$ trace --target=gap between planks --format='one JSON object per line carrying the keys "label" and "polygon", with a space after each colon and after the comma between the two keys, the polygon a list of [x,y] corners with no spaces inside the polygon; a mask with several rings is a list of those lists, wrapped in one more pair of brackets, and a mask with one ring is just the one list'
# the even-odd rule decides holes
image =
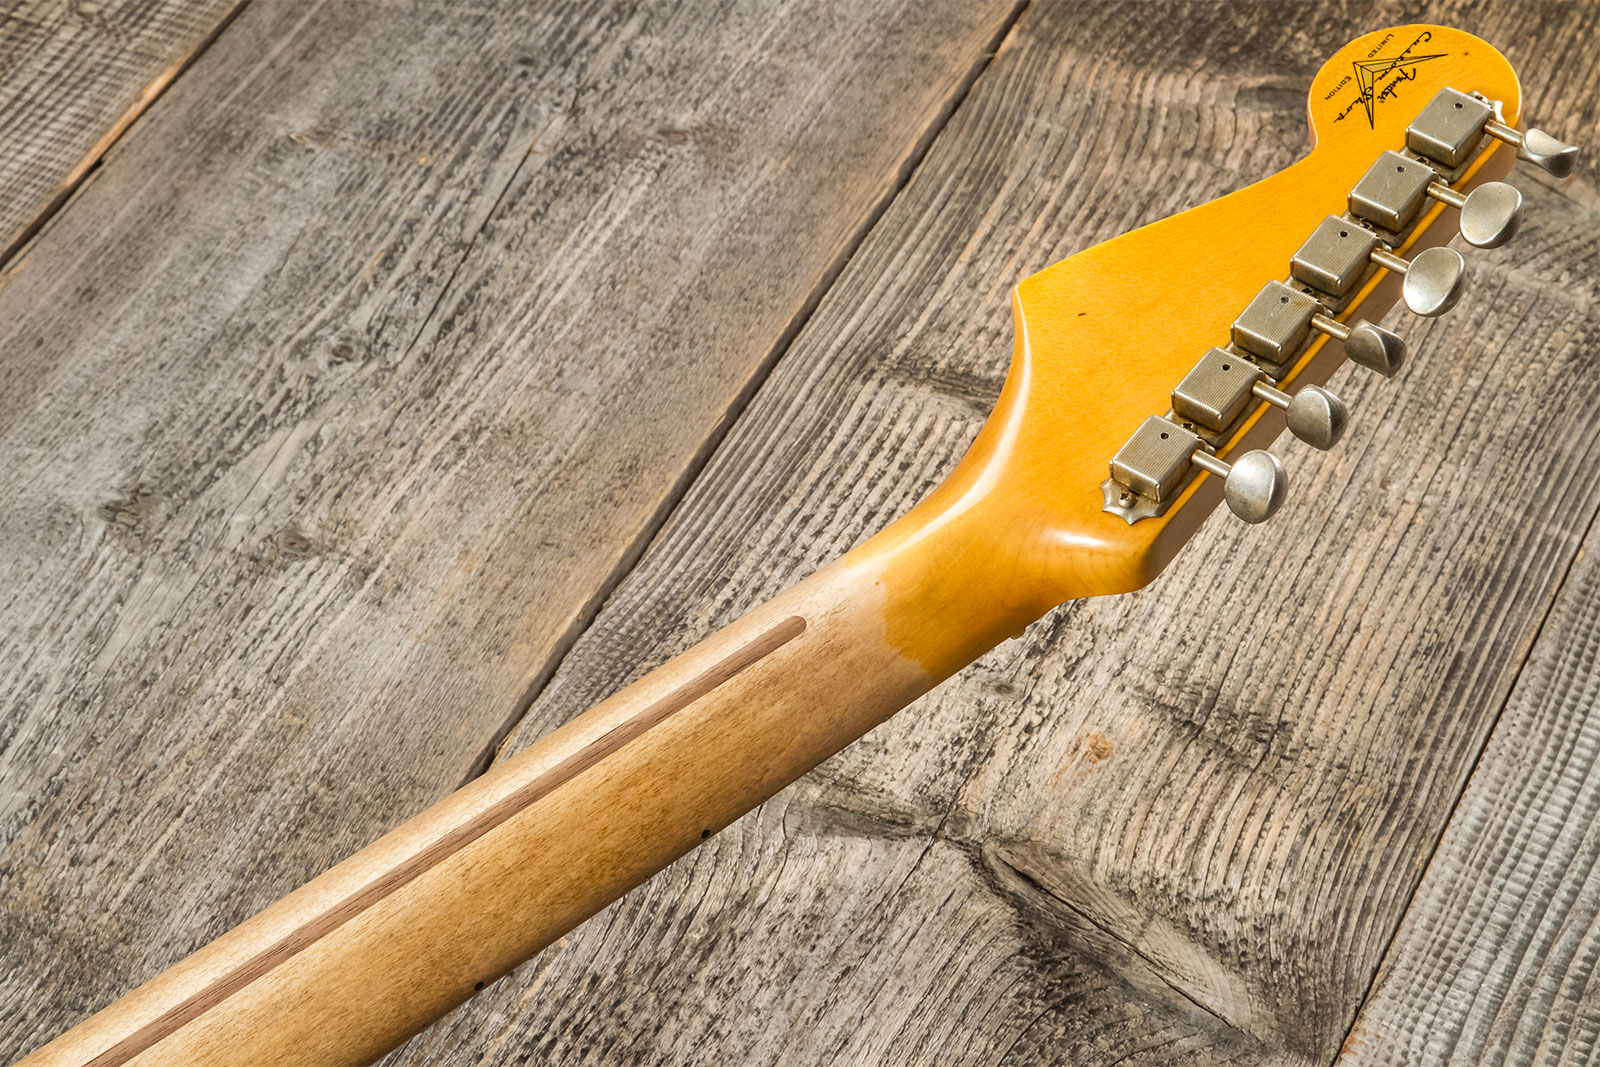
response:
{"label": "gap between planks", "polygon": [[1400,910],[1384,943],[1384,949],[1348,1024],[1344,1036],[1329,1062],[1329,1067],[1335,1067],[1343,1057],[1377,988],[1379,979],[1393,954],[1398,936],[1417,899],[1476,773],[1518,687],[1572,574],[1584,545],[1600,526],[1600,506],[1596,506],[1574,540],[1574,548],[1558,580],[1551,586],[1551,593],[1530,638],[1522,651],[1502,699],[1480,741],[1437,835],[1428,851],[1427,860],[1422,866],[1408,893],[1405,907]]}
{"label": "gap between planks", "polygon": [[851,260],[918,171],[929,150],[1016,27],[1032,0],[1016,0],[995,32],[899,166],[894,183],[867,212],[723,414],[712,427],[660,503],[610,571],[603,576],[563,633],[504,723],[495,731],[459,786],[464,786],[484,774],[516,735],[517,730],[578,641],[591,628],[607,600],[637,566],[648,548],[671,518],[739,418],[797,338]]}
{"label": "gap between planks", "polygon": [[67,175],[60,187],[35,218],[23,226],[9,243],[0,248],[0,272],[4,271],[87,184],[113,146],[131,130],[150,108],[221,36],[251,1],[237,0],[193,50],[155,78],[124,113],[113,122],[101,137]]}

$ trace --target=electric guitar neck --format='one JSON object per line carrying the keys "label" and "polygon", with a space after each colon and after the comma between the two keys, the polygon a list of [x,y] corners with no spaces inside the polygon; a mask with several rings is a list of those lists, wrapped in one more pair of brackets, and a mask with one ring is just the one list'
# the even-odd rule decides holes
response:
{"label": "electric guitar neck", "polygon": [[1288,473],[1265,448],[1286,428],[1320,449],[1337,442],[1348,412],[1322,384],[1345,359],[1393,375],[1406,353],[1402,338],[1375,324],[1396,301],[1422,316],[1444,313],[1460,294],[1466,262],[1446,241],[1491,247],[1510,238],[1521,215],[1521,195],[1501,180],[1519,157],[1560,176],[1570,170],[1576,150],[1536,130],[1521,131],[1518,81],[1507,60],[1483,41],[1451,28],[1418,25],[1379,30],[1345,46],[1327,62],[1309,87],[1312,151],[1297,163],[1250,186],[1074,255],[1015,286],[1015,351],[998,405],[963,461],[925,502],[847,555],[610,698],[29,1056],[25,1067],[332,1065],[370,1063],[999,643],[1066,600],[1131,591],[1153,580],[1219,503],[1251,524],[1268,519],[1286,496]]}

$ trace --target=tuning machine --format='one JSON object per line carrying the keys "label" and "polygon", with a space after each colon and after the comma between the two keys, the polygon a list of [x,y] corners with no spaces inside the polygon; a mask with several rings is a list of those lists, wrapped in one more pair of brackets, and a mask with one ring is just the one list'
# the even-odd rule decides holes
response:
{"label": "tuning machine", "polygon": [[1351,293],[1362,279],[1370,263],[1404,276],[1401,296],[1409,309],[1418,315],[1433,317],[1451,309],[1459,298],[1465,273],[1465,262],[1458,252],[1442,246],[1426,249],[1409,261],[1399,257],[1369,229],[1345,218],[1330,216],[1317,226],[1291,260],[1291,273],[1295,279],[1339,301]]}
{"label": "tuning machine", "polygon": [[1172,393],[1173,413],[1215,434],[1227,430],[1244,411],[1253,397],[1286,411],[1289,428],[1295,436],[1321,450],[1330,449],[1341,438],[1348,420],[1347,405],[1330,391],[1315,385],[1304,386],[1292,395],[1275,387],[1260,368],[1247,359],[1225,350],[1213,348],[1206,353]]}
{"label": "tuning machine", "polygon": [[1328,315],[1328,309],[1314,297],[1279,280],[1267,283],[1231,327],[1231,339],[1236,346],[1273,368],[1285,368],[1314,330],[1342,342],[1350,359],[1388,377],[1397,371],[1405,355],[1405,343],[1396,333],[1360,319],[1350,326]]}
{"label": "tuning machine", "polygon": [[1472,156],[1483,136],[1488,135],[1516,147],[1518,159],[1534,164],[1559,179],[1569,176],[1577,161],[1580,150],[1535,127],[1521,132],[1501,122],[1493,106],[1481,98],[1447,88],[1437,93],[1407,129],[1407,148],[1451,168],[1459,166]]}
{"label": "tuning machine", "polygon": [[1459,210],[1459,229],[1466,242],[1478,247],[1499,247],[1512,237],[1520,224],[1523,199],[1519,191],[1505,182],[1488,182],[1464,195],[1451,188],[1430,165],[1389,150],[1381,155],[1348,196],[1350,213],[1380,228],[1397,233],[1410,227],[1430,198]]}
{"label": "tuning machine", "polygon": [[1230,463],[1217,457],[1197,434],[1161,416],[1149,416],[1111,461],[1112,480],[1106,486],[1108,498],[1120,488],[1162,505],[1168,502],[1184,484],[1193,466],[1213,474],[1223,480],[1224,498],[1233,514],[1251,524],[1263,522],[1278,510],[1287,492],[1287,474],[1278,458],[1263,450],[1250,450]]}

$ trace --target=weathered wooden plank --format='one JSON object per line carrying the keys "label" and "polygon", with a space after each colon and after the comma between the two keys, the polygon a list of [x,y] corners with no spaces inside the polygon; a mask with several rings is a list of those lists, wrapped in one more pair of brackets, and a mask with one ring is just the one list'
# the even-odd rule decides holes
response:
{"label": "weathered wooden plank", "polygon": [[0,500],[0,945],[0,1058],[17,1055],[304,880],[471,775],[616,574],[629,564],[719,431],[878,213],[1011,14],[1010,5],[905,3],[640,5],[266,4],[246,9],[11,270],[0,289]]}
{"label": "weathered wooden plank", "polygon": [[39,226],[126,129],[226,22],[243,0],[117,0],[89,5],[50,0],[10,0],[0,5],[0,171],[0,261],[4,260]]}
{"label": "weathered wooden plank", "polygon": [[[390,1059],[388,1063],[1330,1063],[1583,529],[1598,504],[1600,382],[1577,371],[1600,332],[1589,172],[1560,191],[1528,175],[1530,223],[1511,249],[1474,254],[1471,296],[1446,320],[1397,319],[1417,355],[1394,383],[1343,371],[1335,382],[1357,413],[1348,441],[1331,456],[1286,443],[1296,494],[1273,524],[1253,530],[1216,518],[1150,591],[1068,607],[843,754]],[[520,746],[840,552],[908,506],[960,455],[998,390],[1009,345],[1007,283],[1063,255],[1283,166],[1303,149],[1305,85],[1330,51],[1361,31],[1413,17],[1471,26],[1522,63],[1532,108],[1555,129],[1593,124],[1595,8],[1203,6],[1152,19],[1148,7],[1033,5],[665,528],[534,704],[512,743]]]}
{"label": "weathered wooden plank", "polygon": [[1595,985],[1600,949],[1600,626],[1600,535],[1592,528],[1444,837],[1349,1039],[1341,1064],[1472,1065],[1590,1063],[1600,1047],[1600,994]]}

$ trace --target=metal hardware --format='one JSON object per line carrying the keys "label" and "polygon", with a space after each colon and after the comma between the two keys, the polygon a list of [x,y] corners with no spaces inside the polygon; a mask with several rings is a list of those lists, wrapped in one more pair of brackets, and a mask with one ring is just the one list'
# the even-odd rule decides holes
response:
{"label": "metal hardware", "polygon": [[1342,400],[1330,391],[1316,385],[1306,385],[1291,395],[1259,379],[1252,387],[1253,394],[1268,403],[1285,411],[1288,428],[1297,438],[1318,449],[1325,451],[1333,447],[1341,438],[1348,421],[1348,409]]}
{"label": "metal hardware", "polygon": [[1282,282],[1274,281],[1268,283],[1251,301],[1231,327],[1232,342],[1243,350],[1272,364],[1285,365],[1302,346],[1308,334],[1313,318],[1324,309],[1316,299]]}
{"label": "metal hardware", "polygon": [[1452,308],[1459,298],[1465,273],[1465,261],[1459,253],[1447,247],[1439,246],[1424,250],[1408,262],[1386,249],[1375,250],[1371,255],[1372,262],[1385,269],[1403,275],[1402,298],[1411,311],[1426,318],[1436,316]]}
{"label": "metal hardware", "polygon": [[1334,216],[1324,220],[1291,259],[1291,273],[1297,279],[1336,298],[1349,294],[1363,276],[1368,262],[1405,276],[1402,299],[1415,314],[1432,317],[1449,309],[1458,300],[1466,266],[1460,254],[1444,247],[1429,248],[1409,262],[1394,254],[1369,231],[1351,221]]}
{"label": "metal hardware", "polygon": [[1486,135],[1516,146],[1518,156],[1562,178],[1574,168],[1579,150],[1536,128],[1520,132],[1499,121],[1499,104],[1448,88],[1437,94],[1405,131],[1407,147],[1420,158],[1384,151],[1348,196],[1349,215],[1324,218],[1291,258],[1291,284],[1269,281],[1232,324],[1230,347],[1209,349],[1173,391],[1170,415],[1148,417],[1111,461],[1111,477],[1102,484],[1106,510],[1132,523],[1163,513],[1198,469],[1222,478],[1224,497],[1232,511],[1247,522],[1262,522],[1277,510],[1286,494],[1287,478],[1280,460],[1265,451],[1251,451],[1230,463],[1217,457],[1208,442],[1221,442],[1255,397],[1284,411],[1290,432],[1320,450],[1333,447],[1349,422],[1347,406],[1326,388],[1308,385],[1291,394],[1275,386],[1315,330],[1340,341],[1350,359],[1388,376],[1394,374],[1405,357],[1405,344],[1397,335],[1370,322],[1343,323],[1334,317],[1377,267],[1401,275],[1403,301],[1415,314],[1439,315],[1457,303],[1465,276],[1465,259],[1447,247],[1428,248],[1408,261],[1395,253],[1430,199],[1456,209],[1463,238],[1477,247],[1497,247],[1511,238],[1520,225],[1523,197],[1505,182],[1486,182],[1466,194],[1455,189]]}
{"label": "metal hardware", "polygon": [[1225,500],[1233,513],[1243,521],[1253,524],[1263,522],[1279,509],[1287,492],[1287,473],[1278,458],[1265,450],[1251,450],[1230,464],[1207,452],[1197,451],[1191,457],[1194,465],[1223,479]]}
{"label": "metal hardware", "polygon": [[1341,298],[1352,292],[1366,273],[1374,251],[1381,247],[1378,237],[1360,225],[1336,216],[1330,216],[1318,225],[1307,240],[1291,258],[1291,274],[1297,280],[1335,298]]}
{"label": "metal hardware", "polygon": [[1160,504],[1167,503],[1183,482],[1189,470],[1189,456],[1198,449],[1203,449],[1202,441],[1197,435],[1162,417],[1150,416],[1111,460],[1111,475],[1113,480],[1127,489]]}
{"label": "metal hardware", "polygon": [[1263,379],[1264,373],[1244,357],[1213,347],[1206,353],[1172,393],[1172,407],[1175,414],[1211,431],[1222,431],[1236,420],[1250,401],[1253,385]]}
{"label": "metal hardware", "polygon": [[1482,99],[1447,88],[1438,92],[1406,130],[1407,148],[1452,168],[1464,163],[1473,153],[1488,122],[1496,116],[1493,107]]}
{"label": "metal hardware", "polygon": [[1103,498],[1102,510],[1120,517],[1131,526],[1144,519],[1160,516],[1165,513],[1170,502],[1158,503],[1134,493],[1110,477],[1101,483]]}
{"label": "metal hardware", "polygon": [[1285,411],[1289,429],[1297,437],[1322,451],[1331,448],[1341,437],[1348,420],[1348,408],[1332,392],[1315,385],[1304,386],[1292,395],[1270,384],[1261,369],[1227,350],[1213,348],[1206,353],[1173,392],[1173,413],[1208,430],[1222,431],[1235,422],[1254,397]]}
{"label": "metal hardware", "polygon": [[[1102,485],[1108,511],[1119,513],[1131,523],[1149,515],[1161,513],[1195,467],[1210,472],[1223,480],[1224,498],[1232,512],[1246,522],[1260,523],[1277,511],[1287,491],[1287,476],[1279,459],[1262,450],[1249,451],[1231,464],[1216,457],[1197,435],[1160,416],[1150,416],[1111,461],[1111,479]],[[1126,500],[1129,493],[1139,500]]]}
{"label": "metal hardware", "polygon": [[1465,240],[1476,247],[1491,248],[1501,246],[1512,237],[1520,226],[1523,200],[1521,193],[1508,183],[1495,181],[1483,184],[1465,196],[1441,182],[1430,183],[1426,191],[1427,196],[1458,210],[1460,232]]}
{"label": "metal hardware", "polygon": [[1231,339],[1236,346],[1268,364],[1267,371],[1278,378],[1314,329],[1344,343],[1352,359],[1388,375],[1393,375],[1404,355],[1404,343],[1397,335],[1360,320],[1351,328],[1327,315],[1326,308],[1312,296],[1282,282],[1268,282],[1232,326]]}
{"label": "metal hardware", "polygon": [[1352,327],[1324,315],[1318,315],[1313,317],[1313,325],[1343,343],[1346,355],[1353,361],[1378,372],[1386,377],[1391,377],[1396,373],[1404,359],[1406,349],[1404,341],[1396,334],[1371,322],[1359,321]]}
{"label": "metal hardware", "polygon": [[1488,102],[1452,89],[1443,89],[1435,96],[1407,129],[1407,147],[1449,167],[1457,167],[1471,156],[1482,136],[1487,134],[1515,147],[1519,159],[1532,163],[1558,178],[1568,177],[1576,163],[1580,150],[1535,127],[1521,132],[1499,121],[1495,108]]}
{"label": "metal hardware", "polygon": [[1530,127],[1523,133],[1496,120],[1490,120],[1484,127],[1484,132],[1515,147],[1518,159],[1534,164],[1557,178],[1564,178],[1570,175],[1576,164],[1579,154],[1578,147],[1561,141],[1543,130]]}
{"label": "metal hardware", "polygon": [[1425,203],[1429,186],[1437,181],[1438,175],[1431,167],[1391,151],[1382,153],[1349,194],[1348,200],[1350,213],[1386,230],[1398,232],[1408,227]]}
{"label": "metal hardware", "polygon": [[1384,152],[1351,192],[1348,203],[1352,214],[1396,234],[1410,226],[1429,197],[1460,211],[1460,229],[1465,240],[1478,247],[1495,247],[1510,239],[1520,223],[1522,198],[1518,190],[1503,182],[1489,182],[1465,195],[1450,188],[1431,167],[1394,152]]}

